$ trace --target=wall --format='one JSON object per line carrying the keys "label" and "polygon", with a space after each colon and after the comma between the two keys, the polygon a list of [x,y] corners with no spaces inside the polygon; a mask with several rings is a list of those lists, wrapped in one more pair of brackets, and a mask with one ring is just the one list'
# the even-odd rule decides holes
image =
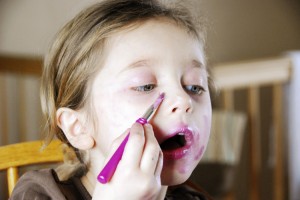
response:
{"label": "wall", "polygon": [[[289,50],[300,49],[300,27],[299,23],[300,19],[300,5],[299,1],[283,1],[279,0],[269,1],[241,1],[229,0],[225,1],[211,0],[207,1],[201,0],[183,0],[187,4],[192,5],[193,9],[198,13],[202,13],[207,19],[209,25],[208,34],[208,56],[211,62],[223,62],[269,56],[273,56]],[[63,24],[83,7],[84,7],[97,0],[87,0],[83,1],[77,0],[53,0],[49,1],[45,0],[0,0],[0,54],[14,54],[36,56],[41,56],[47,51],[48,45],[56,32]]]}
{"label": "wall", "polygon": [[55,34],[63,24],[82,8],[88,5],[92,0],[79,1],[81,0],[66,0],[62,1],[58,0],[50,0],[52,1],[44,0],[0,0],[0,54],[12,54],[34,56],[42,56],[47,50],[48,46]]}
{"label": "wall", "polygon": [[245,1],[227,0],[226,2],[214,0],[202,1],[203,7],[199,8],[207,15],[211,25],[208,34],[208,54],[212,62],[224,62],[236,60],[242,60],[263,57],[267,57],[277,55],[288,50],[299,49],[300,47],[300,11],[300,1],[283,1],[279,0],[269,1]]}

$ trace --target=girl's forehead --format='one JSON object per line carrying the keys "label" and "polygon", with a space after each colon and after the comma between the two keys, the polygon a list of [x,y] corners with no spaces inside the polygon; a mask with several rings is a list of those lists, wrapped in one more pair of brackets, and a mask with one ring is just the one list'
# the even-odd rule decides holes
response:
{"label": "girl's forehead", "polygon": [[[185,33],[187,37],[191,37],[195,39],[197,38],[196,34],[195,34],[188,30],[188,28],[181,25],[173,20],[165,18],[154,18],[156,19],[151,19],[132,23],[113,32],[107,39],[108,41],[113,40],[117,38],[119,38],[125,35],[131,34],[132,35],[141,33],[145,35],[153,33],[153,30],[157,30],[155,28],[161,29],[162,30],[167,29],[171,29],[174,35],[176,31],[177,32],[183,32]],[[167,32],[161,31],[161,35],[162,34]],[[168,34],[170,34],[170,32],[167,33]]]}
{"label": "girl's forehead", "polygon": [[131,26],[125,27],[112,34],[106,39],[104,48],[102,54],[103,62],[101,62],[102,70],[111,70],[115,69],[120,70],[135,63],[139,63],[139,66],[144,63],[165,61],[167,56],[168,56],[178,63],[182,61],[191,63],[194,59],[195,60],[205,66],[204,52],[200,41],[186,30],[171,20],[149,20],[142,23],[134,24]]}
{"label": "girl's forehead", "polygon": [[[105,44],[105,49],[107,53],[113,50],[117,47],[122,47],[120,46],[142,43],[147,43],[149,42],[153,44],[157,44],[157,46],[161,46],[161,43],[168,45],[168,41],[171,40],[178,44],[184,40],[190,43],[196,44],[202,49],[204,44],[197,37],[197,36],[172,20],[168,19],[152,19],[145,21],[136,23],[129,26],[124,27],[117,31],[113,33],[106,39]],[[155,43],[157,42],[162,42],[159,44]],[[144,47],[147,48],[147,46]]]}

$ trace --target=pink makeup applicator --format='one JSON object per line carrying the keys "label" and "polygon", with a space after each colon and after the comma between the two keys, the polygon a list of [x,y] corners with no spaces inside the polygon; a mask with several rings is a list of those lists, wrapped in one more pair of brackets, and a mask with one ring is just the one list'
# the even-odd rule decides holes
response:
{"label": "pink makeup applicator", "polygon": [[[97,178],[100,183],[104,184],[108,182],[110,182],[109,181],[113,175],[116,169],[118,164],[122,157],[124,150],[125,147],[129,137],[130,133],[128,133],[128,134],[124,139],[120,145],[107,163],[99,174]],[[142,117],[135,121],[143,125],[147,123],[153,115],[163,100],[164,98],[164,93],[161,93],[154,103],[150,106]]]}

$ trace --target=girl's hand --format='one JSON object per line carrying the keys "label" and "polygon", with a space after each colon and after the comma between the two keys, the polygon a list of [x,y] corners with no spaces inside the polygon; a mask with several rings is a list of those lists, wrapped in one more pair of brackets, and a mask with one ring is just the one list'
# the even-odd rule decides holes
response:
{"label": "girl's hand", "polygon": [[[93,195],[93,199],[128,199],[132,200],[149,199],[156,199],[160,192],[161,188],[161,182],[160,177],[163,164],[163,155],[156,139],[151,125],[149,124],[142,125],[138,123],[134,123],[130,130],[130,135],[124,151],[123,155],[113,176],[109,182],[105,184],[102,184],[97,181]],[[119,146],[120,142],[116,140],[113,145]],[[116,148],[111,148],[114,149],[110,152],[111,156]]]}

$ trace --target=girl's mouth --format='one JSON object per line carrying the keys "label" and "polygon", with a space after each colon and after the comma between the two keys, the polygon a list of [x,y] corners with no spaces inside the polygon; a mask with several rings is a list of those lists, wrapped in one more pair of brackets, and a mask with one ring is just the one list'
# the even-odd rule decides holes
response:
{"label": "girl's mouth", "polygon": [[161,142],[160,146],[162,150],[163,151],[164,159],[171,160],[175,160],[183,158],[187,153],[193,142],[193,135],[192,131],[187,128],[182,128],[169,135],[169,137],[162,142]]}

